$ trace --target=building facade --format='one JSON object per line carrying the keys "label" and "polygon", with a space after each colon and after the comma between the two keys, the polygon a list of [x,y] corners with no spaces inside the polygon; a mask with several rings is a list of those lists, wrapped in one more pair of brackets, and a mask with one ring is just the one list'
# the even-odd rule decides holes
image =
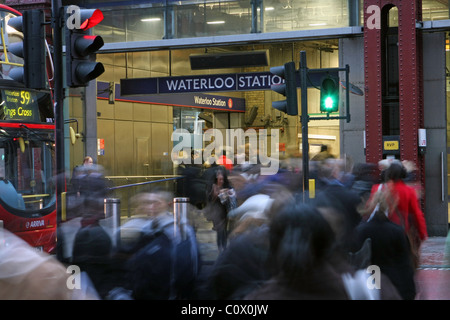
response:
{"label": "building facade", "polygon": [[[294,61],[298,69],[301,50],[306,52],[308,68],[332,68],[350,65],[350,83],[362,90],[363,94],[350,94],[350,121],[336,119],[309,121],[309,153],[311,157],[324,144],[330,145],[334,156],[358,162],[374,162],[389,157],[413,161],[419,169],[419,179],[422,189],[422,201],[430,235],[446,235],[448,227],[448,138],[447,102],[449,61],[448,57],[449,3],[435,0],[410,1],[356,0],[263,0],[231,1],[205,0],[167,1],[84,1],[63,1],[63,5],[75,4],[81,7],[102,9],[105,19],[93,32],[103,37],[105,44],[96,56],[105,66],[106,72],[84,90],[71,90],[67,102],[67,116],[76,119],[83,139],[74,145],[67,144],[67,166],[69,170],[87,154],[94,155],[110,176],[138,177],[175,174],[170,152],[173,148],[172,133],[175,129],[185,129],[194,134],[201,134],[207,129],[265,129],[279,132],[279,150],[287,156],[302,152],[302,130],[299,116],[288,116],[272,107],[272,101],[281,100],[281,96],[266,88],[194,93],[127,95],[120,86],[124,79],[172,78],[179,79],[227,74],[266,74],[271,67]],[[201,56],[225,57],[238,56],[246,63],[197,66],[192,61]],[[319,90],[311,86],[308,90],[308,114],[312,117],[319,114]],[[48,8],[49,1],[11,1],[4,1],[19,10],[39,6]],[[232,100],[234,105],[244,105],[243,109],[219,108],[199,103],[213,100]],[[339,115],[345,115],[345,95],[342,87]],[[108,97],[110,85],[114,89],[113,98]],[[267,62],[254,63],[262,55]],[[419,132],[426,136],[426,144],[420,139]]]}

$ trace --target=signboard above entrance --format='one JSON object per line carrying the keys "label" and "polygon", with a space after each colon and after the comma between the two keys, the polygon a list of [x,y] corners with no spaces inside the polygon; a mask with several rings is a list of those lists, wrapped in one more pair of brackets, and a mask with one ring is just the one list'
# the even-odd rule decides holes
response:
{"label": "signboard above entrance", "polygon": [[121,79],[121,95],[161,94],[195,92],[211,92],[234,91],[265,90],[269,90],[272,84],[280,84],[284,81],[282,78],[269,72],[261,72],[257,73],[224,74],[208,75],[200,75],[186,76],[168,77],[146,78]]}
{"label": "signboard above entrance", "polygon": [[[282,78],[269,72],[256,72],[254,73],[220,74],[208,75],[177,76],[173,77],[138,78],[124,79],[120,79],[120,92],[122,96],[135,95],[172,94],[176,93],[199,92],[245,91],[270,90],[272,85],[280,84],[284,82]],[[323,73],[311,73],[308,78],[308,87],[313,86],[320,86],[321,80]],[[297,72],[296,82],[298,87],[300,87],[300,78]],[[333,72],[336,76],[338,72]]]}
{"label": "signboard above entrance", "polygon": [[[231,112],[245,112],[245,99],[241,98],[223,96],[200,93],[163,94],[155,95],[131,95],[123,96],[121,93],[122,91],[119,84],[115,84],[114,97],[114,101],[123,101],[150,104],[154,104],[169,105],[183,107],[189,107]],[[109,83],[105,82],[97,81],[97,98],[106,100],[109,99]]]}

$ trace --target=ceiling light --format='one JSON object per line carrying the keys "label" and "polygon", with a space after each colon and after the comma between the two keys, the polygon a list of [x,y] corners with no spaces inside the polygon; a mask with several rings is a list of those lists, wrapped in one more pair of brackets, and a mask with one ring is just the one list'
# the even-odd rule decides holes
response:
{"label": "ceiling light", "polygon": [[[276,8],[272,7],[265,7],[264,10],[267,11],[272,11]],[[257,8],[257,11],[260,11],[260,8]]]}
{"label": "ceiling light", "polygon": [[216,21],[208,21],[207,24],[223,24],[226,22],[223,20],[220,20]]}
{"label": "ceiling light", "polygon": [[150,22],[161,21],[161,18],[145,18],[140,20],[143,22]]}

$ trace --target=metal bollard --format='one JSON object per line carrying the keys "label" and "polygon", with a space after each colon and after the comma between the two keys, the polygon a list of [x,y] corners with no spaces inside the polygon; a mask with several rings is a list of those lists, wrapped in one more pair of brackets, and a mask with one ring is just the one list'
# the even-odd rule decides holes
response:
{"label": "metal bollard", "polygon": [[120,199],[116,198],[105,198],[104,201],[104,206],[105,218],[112,218],[112,238],[113,246],[117,248],[120,244]]}
{"label": "metal bollard", "polygon": [[187,216],[188,210],[189,198],[185,197],[181,197],[177,198],[174,198],[173,202],[174,222],[174,236],[178,235],[176,234],[177,230],[180,230],[180,235],[182,240],[186,240],[185,226],[187,223]]}
{"label": "metal bollard", "polygon": [[5,245],[4,232],[3,233],[4,227],[3,220],[0,220],[0,248]]}

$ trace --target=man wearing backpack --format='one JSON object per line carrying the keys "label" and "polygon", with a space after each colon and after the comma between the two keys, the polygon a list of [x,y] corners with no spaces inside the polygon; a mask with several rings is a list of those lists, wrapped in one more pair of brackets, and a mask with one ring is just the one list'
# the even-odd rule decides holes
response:
{"label": "man wearing backpack", "polygon": [[[171,209],[173,198],[171,193],[163,190],[157,190],[151,192],[139,194],[135,199],[137,203],[136,212],[141,216],[139,233],[133,245],[129,247],[130,258],[127,263],[127,282],[133,298],[141,300],[158,299],[172,299],[187,298],[192,291],[198,274],[199,266],[199,256],[196,238],[192,226],[184,225],[185,239],[181,238],[179,228],[176,224]],[[135,228],[139,225],[135,224]]]}

